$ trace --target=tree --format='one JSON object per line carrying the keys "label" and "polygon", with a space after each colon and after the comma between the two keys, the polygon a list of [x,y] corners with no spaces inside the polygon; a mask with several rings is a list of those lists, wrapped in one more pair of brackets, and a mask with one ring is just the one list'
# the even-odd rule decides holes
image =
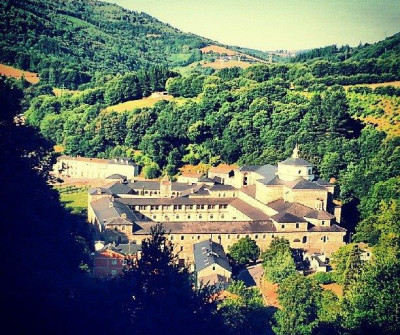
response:
{"label": "tree", "polygon": [[275,283],[279,283],[283,281],[283,280],[296,272],[296,268],[294,260],[291,252],[290,245],[289,241],[283,238],[282,239],[276,238],[273,239],[269,248],[263,255],[263,266],[266,279]]}
{"label": "tree", "polygon": [[335,280],[341,284],[348,285],[352,280],[356,278],[357,274],[359,273],[362,266],[362,263],[360,259],[360,252],[357,245],[353,244],[349,244],[339,248],[332,256],[332,264],[334,268],[335,272]]}
{"label": "tree", "polygon": [[313,331],[318,325],[318,310],[321,300],[321,287],[312,280],[301,275],[297,274],[293,274],[282,281],[279,287],[279,301],[283,309],[277,311],[274,316],[275,322],[273,329],[277,335],[285,335],[289,334],[296,335],[311,335]]}
{"label": "tree", "polygon": [[256,261],[260,255],[260,249],[257,245],[256,242],[248,237],[241,238],[241,239],[228,248],[229,254],[235,262],[241,265],[247,264],[247,263]]}
{"label": "tree", "polygon": [[193,328],[195,333],[203,332],[207,334],[214,334],[214,329],[218,331],[217,317],[213,312],[216,306],[210,299],[210,292],[193,290],[193,284],[186,268],[180,268],[177,263],[177,255],[173,254],[173,246],[167,239],[164,228],[160,223],[150,228],[150,237],[142,241],[142,253],[137,265],[126,270],[122,279],[130,289],[125,310],[130,316],[137,334],[155,334],[159,333],[172,334],[187,334],[188,327]]}
{"label": "tree", "polygon": [[243,281],[233,281],[226,290],[232,294],[220,302],[217,309],[222,316],[228,334],[258,335],[267,334],[269,328],[268,323],[272,312],[264,305],[262,295],[257,287],[246,287]]}

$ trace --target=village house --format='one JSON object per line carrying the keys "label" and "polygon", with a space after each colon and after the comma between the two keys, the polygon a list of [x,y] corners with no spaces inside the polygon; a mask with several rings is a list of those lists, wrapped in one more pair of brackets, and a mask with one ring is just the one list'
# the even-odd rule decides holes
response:
{"label": "village house", "polygon": [[109,278],[117,276],[121,274],[124,268],[127,264],[127,260],[136,261],[140,257],[141,247],[138,245],[130,243],[116,245],[114,244],[110,244],[106,245],[100,241],[95,242],[95,251],[93,254],[93,267],[92,272],[94,277],[99,278]]}
{"label": "village house", "polygon": [[139,173],[139,166],[130,159],[128,158],[123,158],[105,159],[82,157],[61,156],[57,158],[57,162],[53,167],[53,174],[57,177],[64,178],[62,177],[97,179],[104,179],[112,175],[121,175],[129,179],[136,177]]}
{"label": "village house", "polygon": [[340,226],[341,218],[341,209],[333,203],[334,185],[315,177],[312,164],[299,157],[297,146],[292,156],[275,166],[267,165],[237,167],[227,166],[211,169],[207,177],[203,177],[196,183],[187,183],[171,182],[166,176],[160,181],[114,181],[101,187],[89,189],[88,198],[88,220],[104,235],[112,241],[131,241],[138,244],[144,239],[149,237],[151,227],[157,223],[162,223],[180,258],[181,263],[189,264],[194,262],[193,250],[195,244],[202,241],[210,240],[219,244],[226,250],[240,239],[247,236],[254,240],[263,252],[275,237],[288,239],[292,248],[307,250],[312,249],[325,254],[329,254],[345,244],[346,230]]}
{"label": "village house", "polygon": [[195,243],[193,247],[194,251],[194,273],[195,271],[198,286],[211,285],[215,285],[222,289],[224,289],[230,283],[232,275],[232,269],[222,246],[219,244],[210,240],[206,240],[201,242]]}

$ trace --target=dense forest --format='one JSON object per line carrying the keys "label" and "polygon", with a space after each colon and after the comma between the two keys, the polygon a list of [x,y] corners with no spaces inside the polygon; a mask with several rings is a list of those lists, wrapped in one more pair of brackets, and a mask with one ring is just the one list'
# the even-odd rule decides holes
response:
{"label": "dense forest", "polygon": [[[16,324],[15,333],[30,331],[41,333],[79,333],[82,328],[93,334],[126,331],[138,334],[161,332],[187,333],[189,326],[192,333],[270,334],[272,328],[276,334],[394,334],[399,331],[400,271],[400,89],[392,86],[370,87],[365,84],[400,80],[400,33],[373,45],[361,45],[355,48],[330,46],[301,53],[291,62],[207,71],[197,67],[179,73],[175,70],[202,58],[199,48],[211,43],[206,39],[179,31],[147,15],[102,2],[77,0],[64,1],[8,0],[0,4],[0,32],[0,61],[23,69],[40,72],[41,82],[31,86],[24,80],[0,79],[1,123],[1,180],[7,195],[1,205],[3,213],[10,213],[2,252],[14,254],[5,261],[11,273],[3,290],[4,301],[12,301],[8,312]],[[57,143],[66,154],[96,157],[129,156],[140,164],[146,177],[155,178],[165,173],[174,178],[182,165],[203,163],[274,164],[289,156],[296,143],[300,144],[301,155],[315,165],[319,176],[333,180],[338,186],[338,198],[343,205],[343,224],[356,242],[367,242],[373,249],[374,259],[367,263],[361,262],[359,253],[352,243],[339,251],[335,258],[335,276],[320,278],[320,282],[333,281],[344,286],[344,296],[339,298],[321,289],[316,280],[297,276],[287,241],[276,240],[262,257],[267,279],[280,284],[280,311],[265,306],[258,290],[246,290],[239,281],[227,289],[236,297],[218,301],[210,300],[211,290],[192,291],[190,274],[177,268],[161,227],[155,228],[151,239],[143,243],[143,259],[137,267],[128,269],[122,278],[112,281],[95,281],[88,276],[91,248],[90,233],[81,218],[66,212],[59,202],[58,194],[45,183],[54,157],[52,146]],[[163,89],[174,98],[145,108],[116,112],[106,108],[122,102],[140,99]],[[80,90],[56,96],[52,91],[55,86]],[[15,125],[12,117],[25,112],[26,126]],[[263,54],[252,50],[238,49],[262,58]],[[285,267],[276,264],[278,259],[285,259]],[[132,287],[133,281],[147,284]],[[162,273],[162,277],[149,274]]]}

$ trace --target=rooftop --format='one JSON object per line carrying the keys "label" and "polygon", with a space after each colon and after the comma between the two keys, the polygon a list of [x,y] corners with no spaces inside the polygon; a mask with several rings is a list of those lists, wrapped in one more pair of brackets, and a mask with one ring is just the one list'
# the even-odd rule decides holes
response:
{"label": "rooftop", "polygon": [[196,273],[206,268],[211,265],[216,264],[220,265],[221,267],[230,272],[232,271],[231,267],[222,246],[219,244],[210,240],[207,240],[194,244],[194,256]]}

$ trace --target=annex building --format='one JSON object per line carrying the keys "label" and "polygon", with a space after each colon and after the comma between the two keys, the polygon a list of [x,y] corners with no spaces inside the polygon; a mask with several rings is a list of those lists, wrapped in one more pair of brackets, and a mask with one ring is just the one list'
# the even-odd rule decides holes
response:
{"label": "annex building", "polygon": [[101,187],[89,189],[88,200],[88,219],[106,240],[120,242],[129,241],[140,244],[143,239],[149,237],[150,229],[155,223],[162,223],[180,256],[180,263],[193,263],[193,245],[199,242],[209,240],[220,244],[226,250],[241,238],[247,236],[256,241],[262,252],[267,249],[273,238],[284,238],[290,241],[291,247],[312,251],[330,253],[336,250],[345,243],[346,230],[340,226],[341,216],[341,208],[333,203],[334,185],[328,182],[315,177],[312,164],[301,158],[296,147],[291,157],[281,162],[277,166],[263,165],[235,167],[224,166],[210,169],[208,176],[199,177],[186,183],[172,182],[166,177],[159,181],[137,181],[121,180],[112,182]]}
{"label": "annex building", "polygon": [[82,178],[97,179],[104,179],[113,175],[122,175],[133,178],[139,175],[139,167],[130,158],[122,158],[106,159],[82,157],[59,156],[56,163],[53,167],[53,175],[60,177]]}

